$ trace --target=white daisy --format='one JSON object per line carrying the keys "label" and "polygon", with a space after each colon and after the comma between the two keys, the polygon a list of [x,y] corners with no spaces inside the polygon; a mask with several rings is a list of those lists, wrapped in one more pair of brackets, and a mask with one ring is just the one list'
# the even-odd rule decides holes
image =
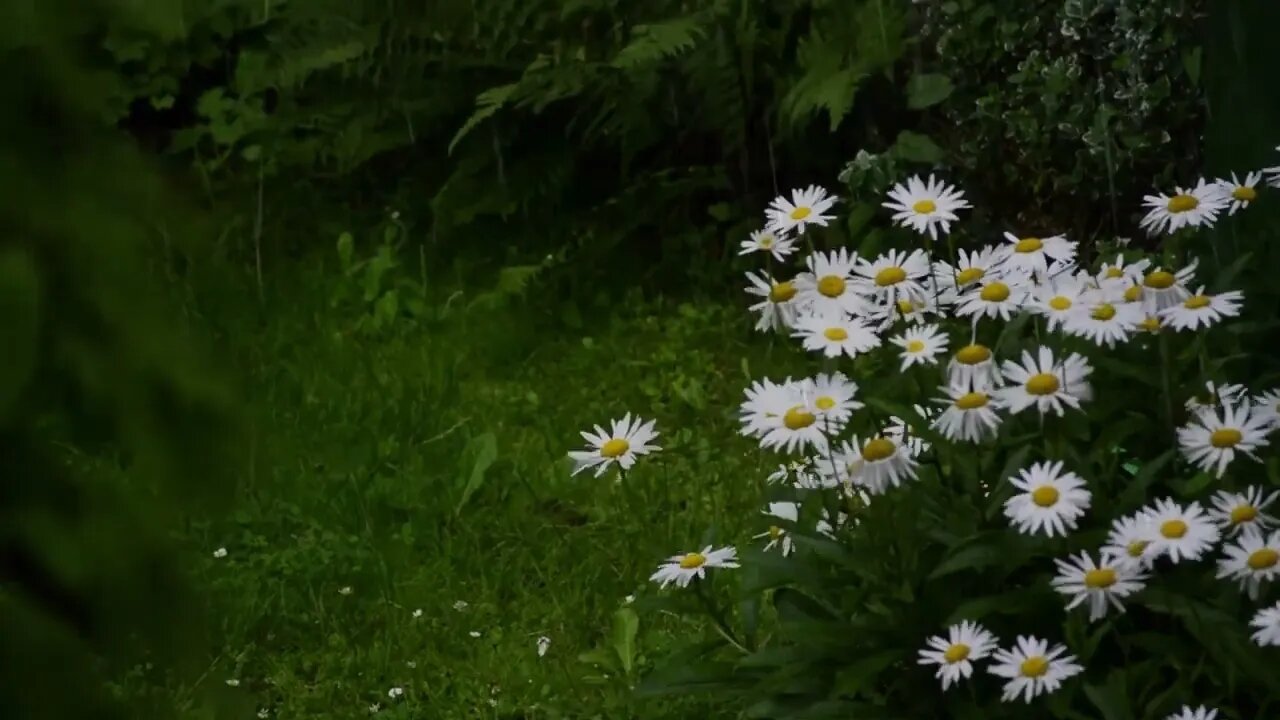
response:
{"label": "white daisy", "polygon": [[867,315],[870,310],[870,302],[856,292],[852,283],[853,268],[858,258],[856,254],[843,248],[827,253],[815,253],[806,259],[807,271],[798,275],[795,282],[798,290],[797,300],[810,308],[816,314],[826,314],[837,315],[841,313],[857,316]]}
{"label": "white daisy", "polygon": [[949,290],[962,291],[989,274],[997,272],[1004,259],[1004,251],[993,246],[987,245],[972,251],[962,249],[958,251],[957,264],[953,266],[943,261],[935,262],[933,269],[934,275],[940,287]]}
{"label": "white daisy", "polygon": [[757,252],[769,254],[779,262],[784,262],[787,256],[796,251],[796,241],[769,230],[751,232],[749,240],[741,242],[739,256]]}
{"label": "white daisy", "polygon": [[1177,187],[1174,195],[1145,195],[1143,204],[1149,211],[1139,225],[1153,235],[1175,232],[1185,227],[1213,226],[1217,216],[1228,204],[1227,197],[1217,185],[1200,179],[1194,188]]}
{"label": "white daisy", "polygon": [[937,418],[932,421],[931,426],[949,440],[978,443],[997,434],[1002,419],[996,411],[1002,407],[1000,401],[992,395],[992,389],[972,390],[964,386],[953,385],[939,388],[945,395],[934,401],[946,407]]}
{"label": "white daisy", "polygon": [[1263,583],[1272,581],[1280,576],[1280,532],[1274,532],[1268,535],[1253,528],[1242,533],[1235,542],[1224,547],[1225,557],[1218,562],[1217,577],[1237,580],[1242,588],[1252,600],[1257,600]]}
{"label": "white daisy", "polygon": [[996,387],[1001,384],[1002,378],[1000,371],[994,362],[991,350],[986,346],[975,343],[959,348],[949,361],[947,369],[947,381],[950,386],[972,390],[985,390]]}
{"label": "white daisy", "polygon": [[758,438],[762,448],[790,452],[812,447],[822,451],[827,446],[826,431],[837,432],[841,429],[840,423],[830,416],[819,420],[819,410],[811,404],[813,400],[811,387],[804,382],[794,382],[789,378],[780,384],[767,380],[754,382],[746,391],[747,398],[740,408],[743,435]]}
{"label": "white daisy", "polygon": [[997,650],[993,658],[993,664],[987,669],[991,674],[1007,679],[1001,701],[1008,702],[1022,696],[1024,701],[1029,703],[1035,696],[1054,692],[1060,687],[1063,681],[1081,672],[1083,668],[1075,662],[1076,658],[1067,652],[1067,648],[1060,644],[1050,648],[1047,641],[1028,636],[1019,636],[1014,648]]}
{"label": "white daisy", "polygon": [[1249,624],[1258,630],[1251,635],[1254,642],[1260,646],[1280,646],[1280,601],[1273,606],[1259,610]]}
{"label": "white daisy", "polygon": [[[768,537],[769,541],[764,548],[766,552],[776,547],[780,548],[781,554],[785,557],[791,554],[794,548],[794,542],[787,529],[776,524],[772,524],[765,532],[754,536],[756,539]],[[799,505],[791,502],[774,502],[769,504],[769,508],[761,513],[793,524],[798,520]]]}
{"label": "white daisy", "polygon": [[1126,264],[1123,255],[1117,255],[1114,263],[1104,261],[1098,273],[1094,278],[1097,283],[1120,282],[1126,287],[1141,283],[1152,261],[1146,259],[1141,259]]}
{"label": "white daisy", "polygon": [[1206,411],[1215,411],[1225,403],[1238,404],[1245,399],[1248,391],[1243,385],[1235,384],[1228,384],[1218,385],[1211,381],[1206,381],[1203,390],[1187,399],[1185,403],[1185,407],[1189,414],[1194,416]]}
{"label": "white daisy", "polygon": [[1167,717],[1165,720],[1215,720],[1218,711],[1215,709],[1210,709],[1204,706],[1193,708],[1189,706],[1184,706],[1180,711]]}
{"label": "white daisy", "polygon": [[1203,286],[1179,304],[1167,308],[1159,313],[1163,323],[1175,330],[1195,330],[1201,327],[1207,328],[1219,323],[1222,319],[1238,316],[1243,298],[1243,293],[1239,291],[1229,291],[1213,295],[1206,295]]}
{"label": "white daisy", "polygon": [[1030,535],[1042,533],[1050,537],[1057,535],[1065,536],[1075,529],[1078,521],[1090,506],[1091,496],[1084,480],[1072,472],[1063,472],[1063,462],[1040,462],[1022,470],[1008,481],[1020,492],[1005,502],[1004,513],[1019,532]]}
{"label": "white daisy", "polygon": [[1214,523],[1227,535],[1234,536],[1245,530],[1263,531],[1276,526],[1278,522],[1276,518],[1266,512],[1280,494],[1274,491],[1264,495],[1264,490],[1258,485],[1246,487],[1244,492],[1218,491],[1211,500],[1212,508],[1208,511]]}
{"label": "white daisy", "polygon": [[[883,330],[893,325],[896,321],[901,320],[908,324],[920,324],[928,321],[930,316],[937,317],[943,315],[935,296],[932,280],[929,280],[923,297],[915,300],[901,299],[893,303],[874,303],[866,319]],[[937,299],[945,301],[939,294]]]}
{"label": "white daisy", "polygon": [[927,639],[926,648],[919,651],[918,664],[923,665],[938,665],[935,676],[942,681],[944,691],[962,679],[970,678],[973,670],[973,662],[986,658],[996,647],[996,637],[979,624],[966,620],[949,628],[946,636],[934,636]]}
{"label": "white daisy", "polygon": [[1056,329],[1064,323],[1069,314],[1081,301],[1082,296],[1086,289],[1084,281],[1073,275],[1063,274],[1035,286],[1027,304],[1029,310],[1046,318],[1049,331]]}
{"label": "white daisy", "polygon": [[842,428],[851,416],[854,411],[863,407],[863,403],[855,400],[859,386],[842,373],[836,372],[829,374],[820,374],[805,382],[808,386],[805,392],[811,399],[811,405],[821,424]]}
{"label": "white daisy", "polygon": [[1223,402],[1221,408],[1204,410],[1193,416],[1191,423],[1177,430],[1178,441],[1183,454],[1188,460],[1205,471],[1210,471],[1220,478],[1237,453],[1241,452],[1256,460],[1255,450],[1268,444],[1265,434],[1269,428],[1268,419],[1262,415],[1255,415],[1248,401],[1232,403]]}
{"label": "white daisy", "polygon": [[971,207],[962,192],[931,175],[926,183],[917,176],[913,176],[904,183],[897,184],[888,193],[890,200],[882,204],[895,212],[893,218],[899,225],[910,228],[921,234],[928,234],[935,241],[938,237],[939,226],[943,233],[949,233],[951,223],[958,220],[957,211]]}
{"label": "white daisy", "polygon": [[1049,274],[1050,264],[1054,262],[1063,263],[1070,263],[1075,259],[1077,243],[1069,240],[1062,236],[1053,236],[1045,238],[1032,237],[1020,238],[1006,231],[1004,235],[1006,243],[1004,247],[1005,257],[1004,263],[1006,267],[1028,273],[1032,273],[1043,276]]}
{"label": "white daisy", "polygon": [[[889,416],[888,423],[883,432],[884,436],[900,444],[905,444],[909,452],[914,456],[918,456],[930,448],[930,444],[914,432],[912,424],[896,416]],[[925,423],[931,422],[937,413],[936,409],[929,409],[919,405],[913,405],[913,409]]]}
{"label": "white daisy", "polygon": [[1273,389],[1259,394],[1252,399],[1253,413],[1267,420],[1271,429],[1280,429],[1280,390]]}
{"label": "white daisy", "polygon": [[1141,306],[1136,303],[1126,303],[1116,289],[1104,287],[1085,292],[1078,303],[1066,314],[1062,329],[1068,334],[1086,338],[1098,345],[1112,348],[1118,342],[1124,342],[1137,330],[1145,315]]}
{"label": "white daisy", "polygon": [[1042,346],[1035,357],[1028,351],[1023,352],[1021,364],[1011,361],[1004,362],[1002,374],[1008,385],[996,391],[1004,406],[1012,413],[1017,413],[1034,405],[1042,416],[1051,412],[1059,416],[1064,414],[1064,405],[1079,410],[1081,402],[1091,400],[1093,390],[1087,380],[1092,370],[1087,360],[1076,352],[1061,360],[1055,360],[1051,349]]}
{"label": "white daisy", "polygon": [[1097,564],[1087,552],[1082,552],[1077,556],[1071,556],[1066,560],[1054,560],[1059,572],[1052,582],[1053,587],[1060,593],[1071,596],[1067,609],[1071,610],[1087,601],[1090,613],[1089,621],[1096,621],[1106,616],[1110,605],[1120,612],[1125,611],[1119,600],[1139,591],[1145,586],[1146,577],[1134,563],[1121,562],[1103,552]]}
{"label": "white daisy", "polygon": [[661,450],[659,446],[648,444],[660,434],[654,431],[654,421],[643,422],[638,416],[633,419],[629,412],[620,420],[613,420],[608,433],[599,425],[594,426],[594,432],[580,432],[591,448],[585,451],[571,451],[568,456],[574,460],[574,475],[588,468],[596,468],[595,476],[599,477],[614,463],[623,471],[629,469],[634,465],[638,456]]}
{"label": "white daisy", "polygon": [[802,339],[803,346],[807,351],[822,352],[825,357],[832,358],[844,355],[852,358],[880,346],[881,341],[874,331],[860,320],[852,318],[842,313],[823,313],[802,316],[797,320],[793,336]]}
{"label": "white daisy", "polygon": [[1106,541],[1101,551],[1103,555],[1114,558],[1116,562],[1125,562],[1133,565],[1138,569],[1150,569],[1157,555],[1154,545],[1156,529],[1142,511],[1132,515],[1119,518],[1113,522]]}
{"label": "white daisy", "polygon": [[850,482],[876,495],[885,493],[891,487],[896,488],[907,480],[914,480],[917,476],[917,463],[907,446],[898,439],[883,435],[868,438],[864,443],[856,435],[842,447],[841,457],[844,461],[842,471],[846,473]]}
{"label": "white daisy", "polygon": [[702,579],[705,575],[707,568],[738,568],[736,549],[731,546],[713,550],[713,546],[709,545],[699,552],[683,553],[671,556],[649,577],[650,581],[659,582],[661,587],[665,587],[673,582],[680,587],[687,587],[695,578]]}
{"label": "white daisy", "polygon": [[957,301],[956,315],[964,317],[973,317],[975,321],[981,317],[998,318],[1006,321],[1019,312],[1031,294],[1032,286],[1028,277],[1012,273],[1003,273],[998,276],[994,275],[987,276],[970,287]]}
{"label": "white daisy", "polygon": [[777,282],[763,274],[759,275],[749,272],[745,274],[751,284],[746,290],[750,294],[760,297],[761,301],[749,307],[749,311],[760,314],[755,326],[756,331],[766,331],[794,327],[799,311],[805,306],[797,300],[797,287],[794,281]]}
{"label": "white daisy", "polygon": [[792,189],[790,202],[783,195],[774,199],[766,211],[767,222],[766,230],[779,234],[794,232],[803,233],[808,225],[826,226],[835,216],[823,214],[837,202],[838,198],[829,195],[825,189],[815,185],[803,189]]}
{"label": "white daisy", "polygon": [[924,282],[929,274],[930,266],[928,258],[924,251],[918,249],[909,253],[893,250],[871,261],[861,258],[856,261],[854,284],[860,293],[886,304],[895,304],[900,300],[921,301],[927,296]]}
{"label": "white daisy", "polygon": [[901,370],[905,372],[907,368],[915,364],[928,365],[936,365],[938,361],[936,356],[946,351],[948,339],[945,333],[936,325],[927,325],[909,328],[899,335],[890,338],[890,342],[900,347]]}
{"label": "white daisy", "polygon": [[1176,564],[1184,559],[1196,561],[1219,540],[1219,532],[1198,503],[1194,502],[1184,508],[1171,499],[1165,498],[1156,501],[1155,505],[1145,510],[1144,515],[1151,528],[1152,545],[1151,550],[1155,555],[1167,557]]}
{"label": "white daisy", "polygon": [[1154,315],[1167,308],[1177,305],[1191,296],[1187,286],[1194,278],[1198,265],[1198,259],[1193,259],[1190,263],[1175,272],[1158,267],[1146,274],[1142,281],[1141,298],[1144,309],[1148,314]]}
{"label": "white daisy", "polygon": [[1233,215],[1242,208],[1247,208],[1257,197],[1257,184],[1262,178],[1262,172],[1254,171],[1246,174],[1244,181],[1239,180],[1235,172],[1231,172],[1231,180],[1221,179],[1216,183],[1229,203],[1228,214]]}

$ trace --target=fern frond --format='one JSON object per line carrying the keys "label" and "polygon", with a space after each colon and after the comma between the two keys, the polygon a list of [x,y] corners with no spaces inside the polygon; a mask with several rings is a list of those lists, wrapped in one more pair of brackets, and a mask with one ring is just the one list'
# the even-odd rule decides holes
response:
{"label": "fern frond", "polygon": [[633,28],[633,37],[630,43],[619,51],[611,63],[613,67],[625,70],[632,70],[657,63],[680,54],[694,47],[705,34],[704,28],[696,17],[686,16],[655,24],[637,25]]}
{"label": "fern frond", "polygon": [[464,123],[455,134],[448,146],[447,152],[451,154],[458,143],[477,126],[482,122],[492,116],[505,105],[519,87],[519,83],[512,83],[488,89],[478,95],[476,99],[476,110]]}

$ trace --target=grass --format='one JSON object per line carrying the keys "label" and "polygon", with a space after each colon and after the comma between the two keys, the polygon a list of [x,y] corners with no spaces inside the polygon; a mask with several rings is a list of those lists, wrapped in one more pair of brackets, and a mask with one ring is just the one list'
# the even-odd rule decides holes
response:
{"label": "grass", "polygon": [[[385,718],[728,718],[733,712],[687,700],[636,698],[631,687],[662,650],[703,630],[671,614],[630,611],[627,597],[661,594],[647,579],[661,558],[712,538],[733,543],[756,531],[765,459],[737,434],[736,408],[746,381],[786,362],[755,334],[737,298],[684,304],[665,301],[602,302],[579,313],[590,321],[566,325],[542,312],[534,297],[489,308],[397,318],[368,332],[370,303],[326,300],[350,297],[339,274],[312,268],[296,286],[268,304],[261,328],[234,330],[231,344],[253,413],[232,512],[194,523],[188,537],[195,580],[207,593],[209,630],[221,648],[197,687],[182,689],[180,700],[212,692],[248,716],[299,718]],[[644,462],[622,483],[586,474],[572,477],[565,453],[581,443],[577,432],[629,411],[657,418],[663,452]],[[542,636],[551,640],[544,657],[535,651]]]}

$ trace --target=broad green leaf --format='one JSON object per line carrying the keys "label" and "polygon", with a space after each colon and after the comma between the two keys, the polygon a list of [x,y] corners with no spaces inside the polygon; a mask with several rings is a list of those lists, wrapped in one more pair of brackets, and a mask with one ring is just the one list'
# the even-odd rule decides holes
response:
{"label": "broad green leaf", "polygon": [[1109,676],[1106,685],[1084,684],[1084,693],[1102,715],[1102,720],[1133,720],[1133,714],[1130,708],[1131,700],[1127,695],[1124,670],[1117,669],[1112,671]]}
{"label": "broad green leaf", "polygon": [[928,577],[929,580],[934,580],[954,573],[998,564],[1009,559],[1010,549],[1003,533],[986,533],[973,541],[953,552],[932,571]]}
{"label": "broad green leaf", "polygon": [[37,365],[40,317],[40,279],[36,265],[27,253],[11,247],[0,254],[0,419],[7,422],[15,404],[29,383]]}
{"label": "broad green leaf", "polygon": [[455,514],[460,513],[463,507],[474,493],[484,484],[487,472],[497,457],[497,449],[496,436],[490,431],[471,439],[462,457],[471,459],[471,466],[461,496],[455,510]]}
{"label": "broad green leaf", "polygon": [[930,73],[914,75],[907,84],[908,107],[912,109],[923,109],[937,104],[943,101],[952,94],[954,88],[950,79],[945,75]]}
{"label": "broad green leaf", "polygon": [[624,607],[614,612],[611,636],[611,645],[617,656],[624,673],[630,674],[634,666],[636,650],[636,641],[639,625],[639,619],[637,613],[629,607]]}
{"label": "broad green leaf", "polygon": [[941,161],[944,154],[941,148],[926,135],[904,130],[898,136],[892,150],[898,157],[909,161],[927,164],[933,164]]}

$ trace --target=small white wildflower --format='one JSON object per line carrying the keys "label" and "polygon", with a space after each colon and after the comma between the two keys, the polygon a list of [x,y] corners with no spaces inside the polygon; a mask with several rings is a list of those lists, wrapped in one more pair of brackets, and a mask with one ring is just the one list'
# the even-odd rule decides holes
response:
{"label": "small white wildflower", "polygon": [[389,689],[387,693],[389,699],[394,700],[398,699],[402,697],[404,693],[403,687],[396,686]]}
{"label": "small white wildflower", "polygon": [[228,550],[224,547],[220,547],[212,553],[212,557],[220,559],[225,558],[228,554]]}
{"label": "small white wildflower", "polygon": [[455,611],[462,611],[468,608],[469,604],[464,600],[457,600],[452,606]]}
{"label": "small white wildflower", "polygon": [[423,611],[420,607],[412,612],[412,617],[417,620],[423,616]]}
{"label": "small white wildflower", "polygon": [[352,586],[344,586],[338,590],[339,595],[348,596],[352,594],[353,590]]}
{"label": "small white wildflower", "polygon": [[477,631],[473,630],[468,633],[470,637],[475,638],[480,638],[482,634],[480,631]]}
{"label": "small white wildflower", "polygon": [[238,687],[240,684],[240,680],[236,678],[229,678],[225,680],[225,684],[230,687]]}
{"label": "small white wildflower", "polygon": [[539,657],[543,657],[548,650],[551,643],[551,639],[545,635],[537,638],[536,644],[537,654]]}

